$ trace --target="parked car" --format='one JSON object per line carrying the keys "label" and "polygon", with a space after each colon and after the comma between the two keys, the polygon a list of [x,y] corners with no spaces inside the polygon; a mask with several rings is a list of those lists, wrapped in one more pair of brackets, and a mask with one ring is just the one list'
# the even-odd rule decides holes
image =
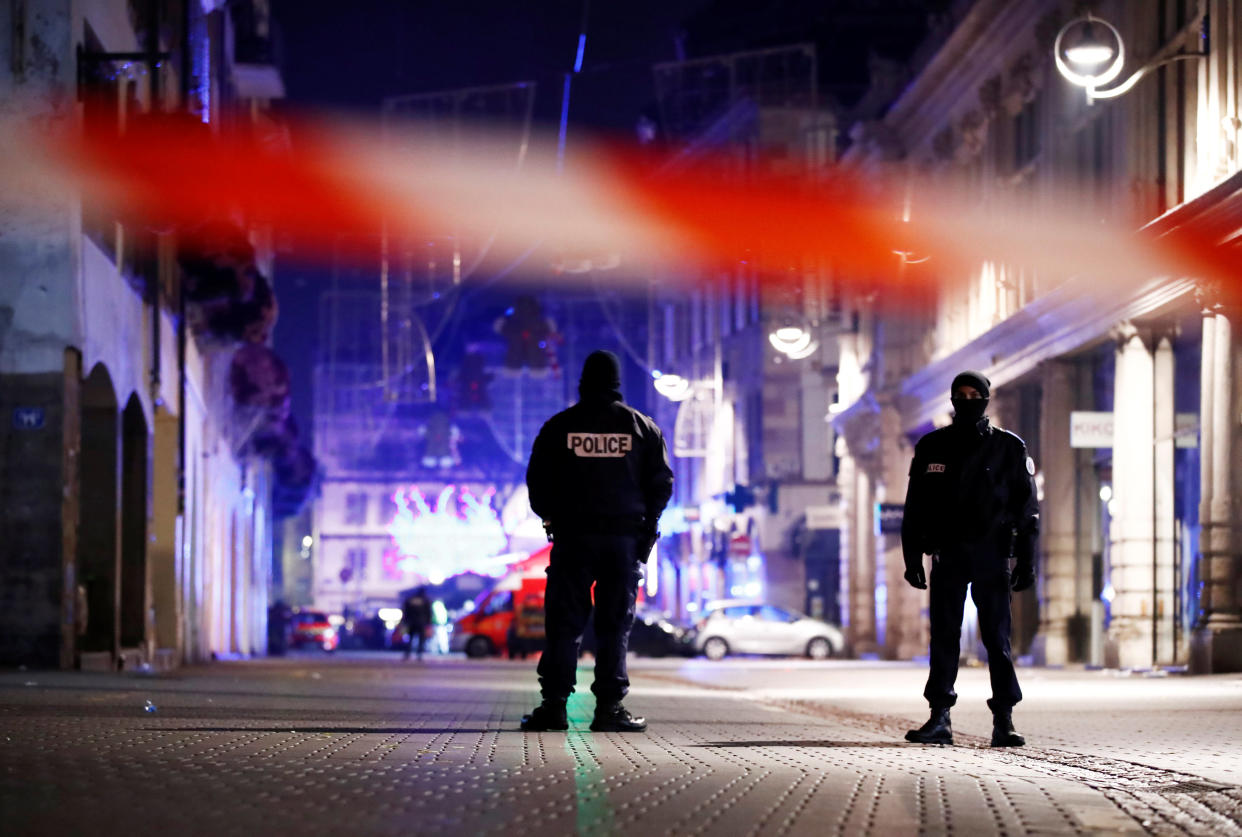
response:
{"label": "parked car", "polygon": [[[657,612],[638,612],[636,616],[629,636],[628,647],[629,652],[642,656],[657,657],[686,655],[688,647],[683,640],[684,629],[672,623]],[[581,648],[583,652],[595,653],[596,647],[593,620],[588,620],[584,633]]]}
{"label": "parked car", "polygon": [[336,651],[339,640],[337,630],[331,623],[327,614],[321,611],[305,610],[298,610],[293,613],[291,623],[291,646],[297,648],[309,645],[314,645],[328,652]]}
{"label": "parked car", "polygon": [[684,640],[695,653],[700,653],[712,660],[719,660],[731,654],[804,655],[813,659],[825,659],[844,649],[844,637],[838,626],[769,604],[726,600],[711,604],[696,625],[687,632]]}

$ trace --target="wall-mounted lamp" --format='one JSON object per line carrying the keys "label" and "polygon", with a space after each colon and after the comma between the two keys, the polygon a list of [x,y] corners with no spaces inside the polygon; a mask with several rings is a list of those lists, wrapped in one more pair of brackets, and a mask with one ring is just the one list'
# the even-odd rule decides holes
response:
{"label": "wall-mounted lamp", "polygon": [[654,381],[653,385],[658,393],[672,401],[677,402],[683,401],[691,395],[693,390],[693,385],[691,381],[677,374],[662,373],[658,369],[651,372]]}
{"label": "wall-mounted lamp", "polygon": [[1061,75],[1070,82],[1085,89],[1088,105],[1097,99],[1117,97],[1127,92],[1150,70],[1174,61],[1205,58],[1207,54],[1185,52],[1150,62],[1137,70],[1126,80],[1112,87],[1104,87],[1115,81],[1123,70],[1125,61],[1125,46],[1119,31],[1105,20],[1089,14],[1070,21],[1059,31],[1053,47],[1055,64]]}
{"label": "wall-mounted lamp", "polygon": [[810,331],[799,326],[788,325],[777,328],[769,334],[769,341],[774,348],[791,359],[797,360],[807,358],[819,349],[819,343],[812,336]]}

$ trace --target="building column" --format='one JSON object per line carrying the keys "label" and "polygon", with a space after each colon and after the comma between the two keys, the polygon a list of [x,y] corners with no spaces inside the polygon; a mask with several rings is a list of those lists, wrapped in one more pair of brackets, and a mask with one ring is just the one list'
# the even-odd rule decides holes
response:
{"label": "building column", "polygon": [[1114,433],[1112,470],[1114,506],[1109,535],[1110,549],[1110,581],[1114,591],[1108,635],[1108,662],[1123,668],[1145,667],[1155,663],[1153,607],[1155,566],[1154,521],[1154,427],[1153,358],[1144,334],[1127,322],[1119,327],[1114,386]]}
{"label": "building column", "polygon": [[155,657],[151,663],[158,668],[169,668],[180,663],[183,644],[178,584],[182,574],[178,543],[177,474],[178,418],[161,407],[155,410],[152,475],[153,519],[151,555],[152,601],[155,613]]}
{"label": "building column", "polygon": [[1154,448],[1153,452],[1154,528],[1154,663],[1171,664],[1177,662],[1175,639],[1176,602],[1180,587],[1176,564],[1175,469],[1175,359],[1170,336],[1166,334],[1157,337],[1153,361]]}
{"label": "building column", "polygon": [[1071,623],[1079,615],[1078,598],[1077,514],[1077,471],[1074,450],[1069,446],[1070,418],[1074,401],[1074,365],[1063,361],[1052,361],[1044,364],[1042,371],[1043,408],[1041,415],[1041,462],[1037,463],[1043,478],[1038,586],[1040,621],[1039,631],[1033,650],[1036,660],[1043,665],[1062,665],[1076,660],[1077,654],[1072,646]]}
{"label": "building column", "polygon": [[848,469],[843,467],[843,474],[848,474],[846,505],[848,512],[846,535],[848,562],[848,622],[847,639],[854,655],[871,654],[877,651],[877,631],[875,607],[875,549],[872,481],[867,469],[856,457],[843,458],[843,463],[848,462]]}
{"label": "building column", "polygon": [[[910,659],[927,653],[928,643],[924,613],[926,606],[925,595],[910,586],[904,579],[904,562],[900,532],[879,535],[877,546],[883,558],[887,596],[885,656],[891,659]],[[893,405],[885,405],[880,412],[880,454],[884,503],[901,503],[906,493],[912,452],[904,441],[901,415]]]}
{"label": "building column", "polygon": [[1213,303],[1204,310],[1201,415],[1200,577],[1202,588],[1199,616],[1191,640],[1191,670],[1197,673],[1242,671],[1242,523],[1239,499],[1242,495],[1242,475],[1236,461],[1242,454],[1242,363],[1238,312]]}

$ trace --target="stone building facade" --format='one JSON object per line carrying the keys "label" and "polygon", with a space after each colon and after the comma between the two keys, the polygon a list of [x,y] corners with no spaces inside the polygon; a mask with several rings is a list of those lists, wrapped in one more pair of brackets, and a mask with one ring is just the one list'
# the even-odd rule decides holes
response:
{"label": "stone building facade", "polygon": [[[251,446],[229,389],[237,341],[190,331],[196,305],[185,301],[176,230],[152,230],[121,221],[112,208],[95,205],[76,192],[30,200],[5,186],[0,211],[0,663],[68,668],[167,667],[220,655],[262,653],[266,643],[267,582],[272,543],[272,465]],[[7,4],[0,14],[0,28],[14,36],[0,39],[0,116],[8,126],[53,125],[124,132],[128,121],[149,113],[187,112],[214,126],[229,103],[252,105],[252,117],[281,86],[272,59],[253,50],[265,38],[266,3],[135,3],[122,0],[55,0]],[[260,232],[242,226],[259,272],[270,276],[271,249]]]}
{"label": "stone building facade", "polygon": [[[1015,653],[1052,665],[1079,662],[1133,668],[1184,664],[1199,672],[1242,669],[1242,543],[1239,539],[1240,345],[1234,296],[1196,276],[1135,277],[1124,294],[1092,292],[1090,276],[1070,282],[988,262],[962,275],[935,275],[936,300],[910,311],[872,299],[852,302],[863,327],[842,341],[841,389],[853,401],[836,419],[846,443],[841,467],[846,480],[849,630],[856,649],[878,648],[890,658],[925,653],[925,600],[903,586],[896,540],[873,543],[870,510],[884,502],[901,502],[913,440],[949,418],[948,384],[960,369],[982,369],[994,383],[992,416],[1025,439],[1038,467],[1043,525],[1037,590],[1015,596]],[[979,199],[1036,202],[1064,193],[1104,213],[1123,208],[1147,236],[1158,237],[1192,222],[1212,231],[1212,246],[1237,249],[1242,192],[1239,123],[1242,64],[1242,3],[1232,1],[1058,3],[981,1],[956,5],[932,49],[881,118],[853,127],[845,164],[893,178],[955,180]],[[1056,34],[1085,7],[1117,28],[1127,47],[1126,75],[1146,65],[1153,68],[1124,95],[1088,104],[1084,91],[1061,78],[1052,59]],[[870,589],[886,578],[890,592],[882,608],[869,605]]]}

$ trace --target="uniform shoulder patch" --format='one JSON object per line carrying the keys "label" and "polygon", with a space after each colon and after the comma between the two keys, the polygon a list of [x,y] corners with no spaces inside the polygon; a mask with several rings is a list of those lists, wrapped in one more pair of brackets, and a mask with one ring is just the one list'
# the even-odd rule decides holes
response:
{"label": "uniform shoulder patch", "polygon": [[937,463],[929,463],[927,467],[927,473],[942,473],[946,472],[946,468],[945,464]]}

